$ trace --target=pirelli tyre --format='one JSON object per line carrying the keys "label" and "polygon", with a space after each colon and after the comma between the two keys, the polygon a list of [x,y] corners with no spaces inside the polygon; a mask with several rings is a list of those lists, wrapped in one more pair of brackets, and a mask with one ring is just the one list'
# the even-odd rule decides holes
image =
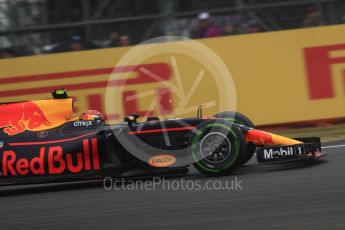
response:
{"label": "pirelli tyre", "polygon": [[[255,128],[255,127],[253,123],[249,118],[242,114],[238,112],[229,111],[225,111],[217,114],[213,116],[217,118],[219,118],[225,119],[225,120],[236,123],[237,124],[243,125],[250,128]],[[248,143],[247,146],[247,152],[242,164],[246,164],[253,156],[256,150],[256,146],[252,143]]]}
{"label": "pirelli tyre", "polygon": [[214,176],[228,175],[242,165],[243,160],[246,155],[246,149],[247,147],[244,141],[244,137],[241,131],[237,126],[233,126],[231,122],[226,121],[222,119],[208,120],[204,122],[197,127],[197,132],[192,135],[190,139],[190,143],[193,160],[195,161],[194,165],[197,170],[204,174]]}
{"label": "pirelli tyre", "polygon": [[222,118],[228,121],[233,122],[237,124],[243,125],[252,128],[254,128],[254,125],[252,121],[247,117],[245,115],[238,112],[230,111],[226,111],[217,114],[213,116],[217,118]]}

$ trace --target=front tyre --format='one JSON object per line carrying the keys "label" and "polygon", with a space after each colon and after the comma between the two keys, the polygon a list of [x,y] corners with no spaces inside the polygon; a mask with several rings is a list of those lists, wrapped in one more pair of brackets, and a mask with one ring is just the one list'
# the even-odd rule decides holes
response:
{"label": "front tyre", "polygon": [[242,163],[246,154],[246,146],[243,135],[239,128],[231,123],[221,119],[211,120],[204,122],[197,127],[198,132],[193,134],[190,140],[190,144],[195,168],[202,173],[207,175],[214,176],[228,175],[239,167]]}
{"label": "front tyre", "polygon": [[[246,116],[245,115],[238,112],[230,111],[226,111],[217,114],[213,116],[217,118],[219,118],[225,119],[225,120],[236,123],[236,124],[243,125],[249,128],[255,128],[255,127],[252,121]],[[252,143],[248,143],[247,146],[247,150],[246,155],[242,163],[243,165],[247,163],[253,156],[256,150],[256,146]]]}
{"label": "front tyre", "polygon": [[227,121],[236,123],[240,125],[243,125],[250,128],[255,128],[254,124],[253,123],[248,117],[241,113],[232,111],[226,111],[214,115],[214,117],[219,118],[221,118],[227,120]]}

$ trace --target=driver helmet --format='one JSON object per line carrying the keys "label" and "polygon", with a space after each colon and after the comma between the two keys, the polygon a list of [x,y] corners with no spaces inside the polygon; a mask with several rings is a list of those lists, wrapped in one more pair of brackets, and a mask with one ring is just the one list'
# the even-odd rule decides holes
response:
{"label": "driver helmet", "polygon": [[95,110],[89,110],[83,113],[79,116],[79,120],[95,121],[98,124],[103,124],[105,123],[105,119],[104,117],[99,111]]}

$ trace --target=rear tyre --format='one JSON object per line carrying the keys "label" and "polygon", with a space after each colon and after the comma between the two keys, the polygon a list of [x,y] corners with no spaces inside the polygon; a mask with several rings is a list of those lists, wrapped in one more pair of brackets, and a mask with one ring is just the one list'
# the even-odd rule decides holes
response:
{"label": "rear tyre", "polygon": [[190,139],[190,145],[192,149],[192,157],[195,162],[194,165],[197,170],[206,175],[215,176],[228,175],[240,166],[246,153],[246,145],[244,141],[244,137],[240,129],[231,123],[221,119],[211,120],[204,122],[197,127],[198,132],[193,134]]}
{"label": "rear tyre", "polygon": [[[250,128],[255,128],[254,124],[253,123],[249,118],[242,114],[237,112],[229,111],[225,111],[217,114],[213,116],[217,118],[219,118],[225,119],[225,120],[236,123],[236,124],[243,125]],[[248,143],[247,146],[247,151],[243,161],[242,164],[246,164],[253,156],[256,150],[256,146],[252,143]]]}

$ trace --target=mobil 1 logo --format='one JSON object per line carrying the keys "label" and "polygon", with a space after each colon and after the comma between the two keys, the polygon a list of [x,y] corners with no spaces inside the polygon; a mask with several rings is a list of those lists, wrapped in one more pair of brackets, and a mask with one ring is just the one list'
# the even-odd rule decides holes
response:
{"label": "mobil 1 logo", "polygon": [[306,155],[305,154],[305,150],[304,146],[298,145],[294,146],[288,146],[270,147],[266,147],[258,148],[257,151],[257,157],[259,162],[272,161],[286,159],[291,159]]}

